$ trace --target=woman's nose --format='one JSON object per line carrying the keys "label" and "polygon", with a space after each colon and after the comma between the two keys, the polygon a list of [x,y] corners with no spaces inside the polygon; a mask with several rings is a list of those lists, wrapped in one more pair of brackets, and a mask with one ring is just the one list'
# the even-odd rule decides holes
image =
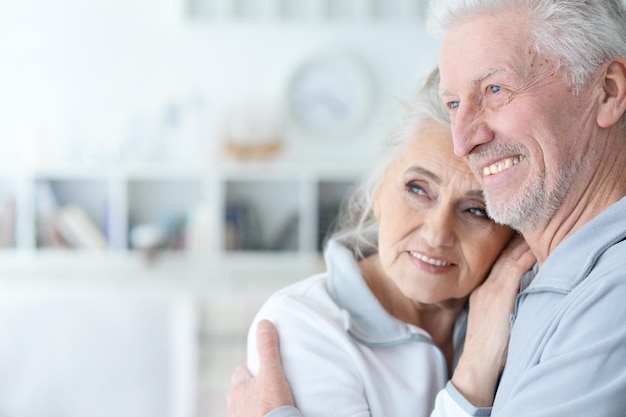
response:
{"label": "woman's nose", "polygon": [[433,247],[448,247],[453,245],[455,241],[454,222],[452,214],[452,210],[446,207],[438,207],[430,210],[426,217],[421,229],[422,236],[427,244]]}

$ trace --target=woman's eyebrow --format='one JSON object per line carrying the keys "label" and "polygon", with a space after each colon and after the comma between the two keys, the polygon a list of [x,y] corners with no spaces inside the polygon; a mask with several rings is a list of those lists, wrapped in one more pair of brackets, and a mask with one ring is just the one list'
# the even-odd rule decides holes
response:
{"label": "woman's eyebrow", "polygon": [[[438,185],[442,184],[441,183],[441,178],[431,171],[423,167],[419,166],[411,166],[406,172],[414,175],[417,174],[425,176],[434,182]],[[484,199],[484,194],[482,189],[475,189],[469,190],[465,193],[466,196],[471,197]]]}
{"label": "woman's eyebrow", "polygon": [[467,196],[472,197],[477,197],[483,199],[484,199],[484,195],[483,190],[479,189],[475,190],[469,190],[466,194]]}
{"label": "woman's eyebrow", "polygon": [[411,166],[407,171],[408,173],[415,174],[419,174],[423,175],[427,177],[439,185],[441,184],[441,179],[435,174],[431,171],[425,168],[418,166]]}

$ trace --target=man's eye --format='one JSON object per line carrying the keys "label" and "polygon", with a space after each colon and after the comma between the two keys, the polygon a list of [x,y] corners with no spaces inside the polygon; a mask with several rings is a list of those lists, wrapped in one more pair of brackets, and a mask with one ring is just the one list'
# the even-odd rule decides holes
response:
{"label": "man's eye", "polygon": [[457,109],[459,107],[460,103],[459,101],[451,101],[447,103],[447,107],[450,109]]}
{"label": "man's eye", "polygon": [[493,94],[497,93],[501,90],[501,86],[497,85],[490,85],[488,88],[489,92]]}

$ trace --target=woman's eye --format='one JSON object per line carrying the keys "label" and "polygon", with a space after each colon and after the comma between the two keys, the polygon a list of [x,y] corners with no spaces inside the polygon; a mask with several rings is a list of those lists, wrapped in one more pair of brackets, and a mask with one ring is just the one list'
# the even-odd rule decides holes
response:
{"label": "woman's eye", "polygon": [[412,193],[418,195],[425,195],[426,193],[425,189],[417,184],[415,183],[408,183],[407,185],[407,189]]}
{"label": "woman's eye", "polygon": [[487,209],[477,208],[469,208],[467,211],[471,214],[477,217],[488,218],[489,218],[489,216],[486,210]]}

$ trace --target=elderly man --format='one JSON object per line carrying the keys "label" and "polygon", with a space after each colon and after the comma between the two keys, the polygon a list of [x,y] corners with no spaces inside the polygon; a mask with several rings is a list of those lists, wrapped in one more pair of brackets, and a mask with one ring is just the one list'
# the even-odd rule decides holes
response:
{"label": "elderly man", "polygon": [[[626,252],[626,28],[626,10],[621,0],[435,0],[431,5],[430,26],[445,33],[439,59],[441,97],[450,114],[455,152],[466,157],[484,187],[489,213],[496,220],[520,229],[538,261],[533,274],[524,282],[513,313],[508,358],[502,374],[499,364],[481,361],[480,349],[489,344],[491,335],[469,323],[467,345],[448,387],[438,394],[434,415],[487,415],[502,416],[623,416],[626,412]],[[266,409],[245,415],[242,407],[231,407],[234,416],[255,416],[281,405],[290,405],[287,389],[276,389],[283,383],[276,358],[275,334],[270,330],[260,336],[269,348],[261,353],[267,364],[256,380],[239,381],[231,393],[231,400],[238,399],[243,386],[264,398]],[[296,412],[294,408],[282,408],[283,412]],[[476,297],[494,296],[486,291]]]}

